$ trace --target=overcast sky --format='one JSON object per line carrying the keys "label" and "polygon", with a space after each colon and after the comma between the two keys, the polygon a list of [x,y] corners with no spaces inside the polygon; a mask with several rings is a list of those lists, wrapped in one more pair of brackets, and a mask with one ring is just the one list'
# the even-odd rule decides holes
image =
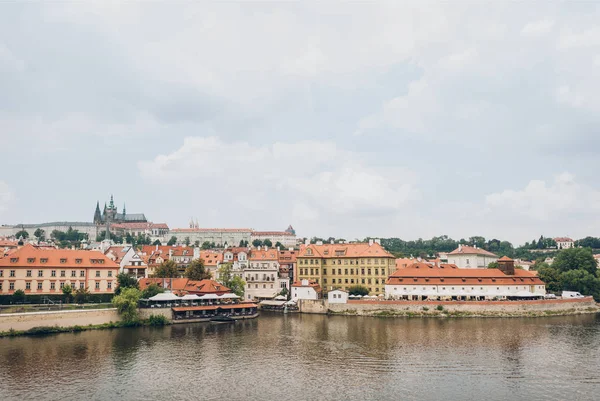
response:
{"label": "overcast sky", "polygon": [[192,215],[204,227],[249,227],[260,230],[282,230],[292,223],[300,236],[335,236],[350,239],[368,236],[396,236],[406,239],[446,234],[456,238],[480,235],[521,243],[543,234],[549,236],[600,236],[600,8],[591,3],[418,3],[414,7],[398,1],[386,3],[222,4],[147,4],[0,3],[0,224],[33,223],[58,220],[91,221],[97,199],[103,204],[112,192],[120,209],[125,201],[128,212],[143,212],[153,222],[167,222],[171,228],[186,227]]}

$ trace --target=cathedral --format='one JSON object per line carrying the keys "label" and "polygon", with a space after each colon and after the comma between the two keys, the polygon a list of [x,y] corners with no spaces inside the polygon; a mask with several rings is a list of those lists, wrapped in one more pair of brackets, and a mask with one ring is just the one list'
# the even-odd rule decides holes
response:
{"label": "cathedral", "polygon": [[104,208],[102,212],[100,211],[99,202],[97,202],[96,210],[95,210],[93,222],[98,225],[102,225],[108,222],[113,223],[146,223],[147,220],[144,214],[127,214],[126,211],[125,204],[121,213],[119,213],[117,208],[114,203],[112,194],[110,200],[108,207],[105,202]]}

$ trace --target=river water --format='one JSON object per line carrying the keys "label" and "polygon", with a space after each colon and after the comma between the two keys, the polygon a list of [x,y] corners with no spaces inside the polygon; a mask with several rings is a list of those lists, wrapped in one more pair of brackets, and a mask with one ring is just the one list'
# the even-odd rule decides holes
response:
{"label": "river water", "polygon": [[382,318],[309,315],[262,314],[258,319],[227,324],[198,323],[154,328],[115,329],[38,337],[0,338],[0,400],[227,400],[470,400],[600,400],[600,315],[539,318],[463,318],[449,319],[427,318]]}

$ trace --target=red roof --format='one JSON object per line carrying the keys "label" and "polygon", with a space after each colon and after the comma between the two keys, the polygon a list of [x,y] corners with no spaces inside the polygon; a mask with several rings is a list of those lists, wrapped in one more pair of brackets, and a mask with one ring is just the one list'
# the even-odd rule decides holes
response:
{"label": "red roof", "polygon": [[295,236],[295,234],[289,233],[291,232],[279,231],[253,231],[252,234],[254,236]]}
{"label": "red roof", "polygon": [[463,245],[462,245],[453,251],[448,254],[450,255],[463,254],[467,254],[469,255],[474,254],[490,256],[496,257],[498,256],[490,252],[480,248]]}
{"label": "red roof", "polygon": [[222,228],[177,228],[170,231],[175,232],[179,232],[183,233],[188,232],[192,233],[195,232],[239,232],[243,233],[248,232],[248,233],[252,232],[252,229],[240,228],[242,229]]}
{"label": "red roof", "polygon": [[572,239],[568,237],[558,237],[553,239],[555,240],[553,241],[558,242],[574,242],[573,239]]}
{"label": "red roof", "polygon": [[388,257],[393,258],[393,255],[388,252],[378,243],[374,242],[371,246],[367,243],[337,244],[326,244],[320,245],[312,244],[302,247],[298,256],[304,257],[340,258],[349,257],[355,258],[358,257]]}
{"label": "red roof", "polygon": [[315,281],[311,280],[310,279],[308,285],[303,285],[301,281],[297,281],[292,284],[292,287],[312,287],[318,293],[322,292],[321,291],[321,287]]}
{"label": "red roof", "polygon": [[214,280],[205,279],[200,281],[190,280],[186,278],[141,278],[139,282],[140,289],[143,290],[153,283],[159,286],[174,292],[184,293],[205,294],[218,294],[231,293],[230,289]]}
{"label": "red roof", "polygon": [[100,252],[96,251],[60,249],[50,248],[40,248],[30,244],[27,244],[13,252],[8,256],[0,258],[0,267],[8,268],[16,267],[33,268],[48,267],[73,268],[92,267],[100,269],[110,269],[119,268],[119,265],[114,262]]}
{"label": "red roof", "polygon": [[264,260],[273,260],[277,261],[278,259],[278,252],[276,248],[270,248],[267,250],[262,249],[260,250],[256,249],[252,249],[251,253],[249,257],[249,260],[253,261]]}

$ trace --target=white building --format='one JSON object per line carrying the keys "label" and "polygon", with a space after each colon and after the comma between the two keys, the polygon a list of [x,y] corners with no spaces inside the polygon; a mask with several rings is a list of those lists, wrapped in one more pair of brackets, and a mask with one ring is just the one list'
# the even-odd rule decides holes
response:
{"label": "white building", "polygon": [[30,238],[34,238],[34,234],[37,229],[43,229],[46,239],[50,239],[52,231],[56,231],[67,232],[71,228],[78,231],[78,232],[87,234],[90,241],[95,241],[99,229],[103,231],[103,227],[98,227],[95,223],[81,222],[48,222],[50,223],[32,224],[21,224],[12,226],[6,225],[0,227],[0,236],[7,237],[11,237],[23,229],[28,232]]}
{"label": "white building", "polygon": [[291,285],[291,300],[296,301],[300,299],[305,299],[314,300],[319,299],[319,295],[321,291],[320,286],[316,282],[306,279],[302,279],[301,282],[297,282]]}
{"label": "white building", "polygon": [[291,226],[285,231],[253,231],[251,235],[251,243],[258,239],[262,242],[269,240],[274,247],[278,242],[285,247],[292,247],[296,246],[297,240],[295,232]]}
{"label": "white building", "polygon": [[575,245],[574,240],[570,238],[566,237],[556,237],[558,238],[553,238],[557,245],[557,249],[566,249],[573,248]]}
{"label": "white building", "polygon": [[348,302],[348,292],[341,290],[334,290],[328,292],[328,301],[330,304],[333,303],[344,303],[344,304]]}
{"label": "white building", "polygon": [[498,261],[500,269],[460,269],[454,265],[442,264],[438,267],[415,264],[403,269],[399,269],[388,278],[385,287],[386,299],[398,299],[417,300],[434,299],[479,300],[499,298],[538,298],[546,295],[545,284],[536,273],[518,269],[514,270],[514,261],[508,258],[503,258]]}
{"label": "white building", "polygon": [[248,266],[244,270],[244,281],[246,282],[245,295],[247,300],[252,300],[273,299],[281,290],[279,280],[279,271],[278,252],[276,248],[260,247],[257,249],[252,249],[249,258]]}
{"label": "white building", "polygon": [[250,244],[252,229],[247,228],[233,229],[207,228],[185,228],[181,229],[174,229],[170,231],[170,235],[176,237],[178,243],[184,243],[188,237],[193,245],[197,240],[201,246],[204,242],[214,243],[217,247],[234,246],[238,246],[242,240]]}
{"label": "white building", "polygon": [[457,249],[447,254],[448,264],[456,265],[459,268],[465,269],[474,268],[487,268],[490,263],[498,261],[498,256],[490,252],[475,246],[473,247],[464,245],[460,245]]}
{"label": "white building", "polygon": [[137,278],[148,278],[148,266],[144,261],[136,250],[130,245],[124,246],[112,246],[104,252],[107,257],[120,265],[119,273],[123,273],[129,274]]}

